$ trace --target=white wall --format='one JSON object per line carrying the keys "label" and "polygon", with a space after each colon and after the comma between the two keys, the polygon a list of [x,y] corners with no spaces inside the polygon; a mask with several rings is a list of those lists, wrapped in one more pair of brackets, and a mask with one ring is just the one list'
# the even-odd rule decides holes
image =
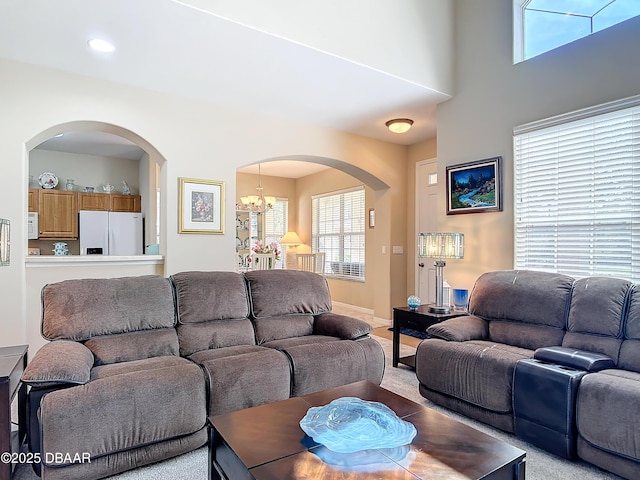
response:
{"label": "white wall", "polygon": [[477,276],[486,271],[513,267],[513,177],[512,128],[517,125],[640,93],[640,16],[517,65],[512,65],[511,27],[512,15],[511,0],[457,0],[455,4],[456,26],[456,92],[453,99],[440,105],[438,109],[438,147],[439,175],[445,179],[445,166],[501,155],[503,159],[504,212],[446,216],[444,206],[439,212],[438,222],[440,231],[457,231],[465,234],[465,259],[447,262],[446,275],[453,288],[471,288]]}
{"label": "white wall", "polygon": [[[52,133],[57,125],[78,121],[101,122],[133,132],[156,152],[150,156],[161,165],[162,207],[162,241],[166,254],[164,275],[189,270],[235,270],[235,180],[237,167],[265,159],[300,154],[339,160],[361,168],[390,186],[391,194],[376,200],[376,208],[385,213],[377,221],[400,224],[394,231],[405,232],[403,216],[405,205],[403,193],[406,189],[406,147],[386,143],[317,127],[190,100],[9,61],[0,61],[0,106],[0,121],[4,127],[0,131],[0,158],[3,168],[0,193],[0,217],[10,219],[12,223],[11,266],[0,268],[0,287],[3,303],[3,314],[0,318],[1,344],[37,343],[33,336],[39,329],[39,290],[43,276],[30,271],[28,280],[25,272],[28,150],[45,140],[43,132]],[[225,181],[225,235],[177,234],[179,177],[219,180]],[[385,305],[398,302],[393,291],[380,292]],[[404,285],[407,268],[402,268],[391,272],[391,285],[395,274]],[[96,276],[119,276],[119,269],[94,271]],[[87,275],[89,271],[70,272],[74,275]]]}
{"label": "white wall", "polygon": [[244,0],[231,2],[222,0],[181,0],[186,4],[261,30],[396,76],[443,93],[451,93],[453,75],[452,64],[453,42],[453,0],[403,0],[399,2],[387,0],[318,0],[314,1],[284,0]]}
{"label": "white wall", "polygon": [[93,186],[96,192],[103,192],[102,186],[109,183],[115,187],[114,193],[121,193],[123,185],[121,181],[126,180],[131,190],[131,194],[140,194],[139,170],[141,161],[133,160],[62,152],[37,149],[32,149],[29,155],[29,173],[37,184],[39,175],[44,172],[52,172],[58,177],[59,183],[56,189],[64,191],[66,179],[74,179],[77,191],[81,191],[85,186]]}

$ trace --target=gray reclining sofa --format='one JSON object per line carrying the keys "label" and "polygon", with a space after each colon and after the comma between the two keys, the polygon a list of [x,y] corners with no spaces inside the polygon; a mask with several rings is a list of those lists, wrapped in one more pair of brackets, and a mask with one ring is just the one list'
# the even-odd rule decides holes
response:
{"label": "gray reclining sofa", "polygon": [[[232,272],[182,272],[167,278],[159,276],[71,280],[45,286],[42,291],[42,335],[49,340],[32,358],[22,378],[30,387],[28,399],[28,439],[30,451],[39,454],[42,462],[33,468],[45,479],[98,479],[200,448],[207,442],[206,417],[363,380],[381,383],[385,360],[381,346],[369,336],[371,325],[356,319],[331,313],[331,297],[325,278],[314,273],[268,269],[240,274]],[[57,457],[46,452],[63,454]]]}
{"label": "gray reclining sofa", "polygon": [[509,271],[488,272],[479,277],[470,296],[468,315],[454,318],[429,327],[427,332],[430,336],[418,346],[416,360],[416,371],[421,395],[436,403],[503,430],[510,432],[540,447],[567,458],[579,458],[628,479],[640,479],[640,286],[619,278],[590,277],[577,280],[565,275],[532,271]]}

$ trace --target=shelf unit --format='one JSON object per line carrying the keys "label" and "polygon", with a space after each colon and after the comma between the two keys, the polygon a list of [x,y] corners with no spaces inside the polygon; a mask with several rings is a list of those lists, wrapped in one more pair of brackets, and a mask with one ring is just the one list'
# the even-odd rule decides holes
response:
{"label": "shelf unit", "polygon": [[251,255],[251,250],[255,245],[258,240],[264,240],[263,216],[261,212],[254,212],[239,210],[236,213],[236,250],[238,271],[245,271],[249,269],[249,263],[246,259]]}

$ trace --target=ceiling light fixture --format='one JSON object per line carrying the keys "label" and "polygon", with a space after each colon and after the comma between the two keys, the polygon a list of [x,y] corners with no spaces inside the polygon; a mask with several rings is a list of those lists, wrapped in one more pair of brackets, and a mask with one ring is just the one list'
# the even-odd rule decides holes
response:
{"label": "ceiling light fixture", "polygon": [[277,198],[273,196],[263,196],[263,188],[261,185],[261,164],[258,164],[259,173],[258,174],[258,185],[256,188],[258,195],[252,195],[241,197],[240,199],[245,209],[258,212],[263,212],[274,207]]}
{"label": "ceiling light fixture", "polygon": [[414,123],[413,120],[406,118],[400,118],[396,119],[393,119],[386,122],[385,124],[391,132],[400,134],[408,131]]}
{"label": "ceiling light fixture", "polygon": [[91,39],[86,43],[94,50],[103,53],[112,53],[115,49],[115,45],[108,41],[103,39],[97,38],[93,38],[95,39]]}

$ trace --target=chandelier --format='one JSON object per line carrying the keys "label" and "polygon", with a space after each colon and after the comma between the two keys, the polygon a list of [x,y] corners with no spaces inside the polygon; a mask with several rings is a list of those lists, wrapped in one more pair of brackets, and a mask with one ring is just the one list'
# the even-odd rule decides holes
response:
{"label": "chandelier", "polygon": [[258,194],[254,195],[244,196],[240,198],[242,204],[244,208],[250,211],[263,212],[274,207],[277,198],[273,196],[264,196],[263,192],[263,188],[261,185],[261,164],[258,164],[259,173],[258,174],[258,185],[256,188]]}

